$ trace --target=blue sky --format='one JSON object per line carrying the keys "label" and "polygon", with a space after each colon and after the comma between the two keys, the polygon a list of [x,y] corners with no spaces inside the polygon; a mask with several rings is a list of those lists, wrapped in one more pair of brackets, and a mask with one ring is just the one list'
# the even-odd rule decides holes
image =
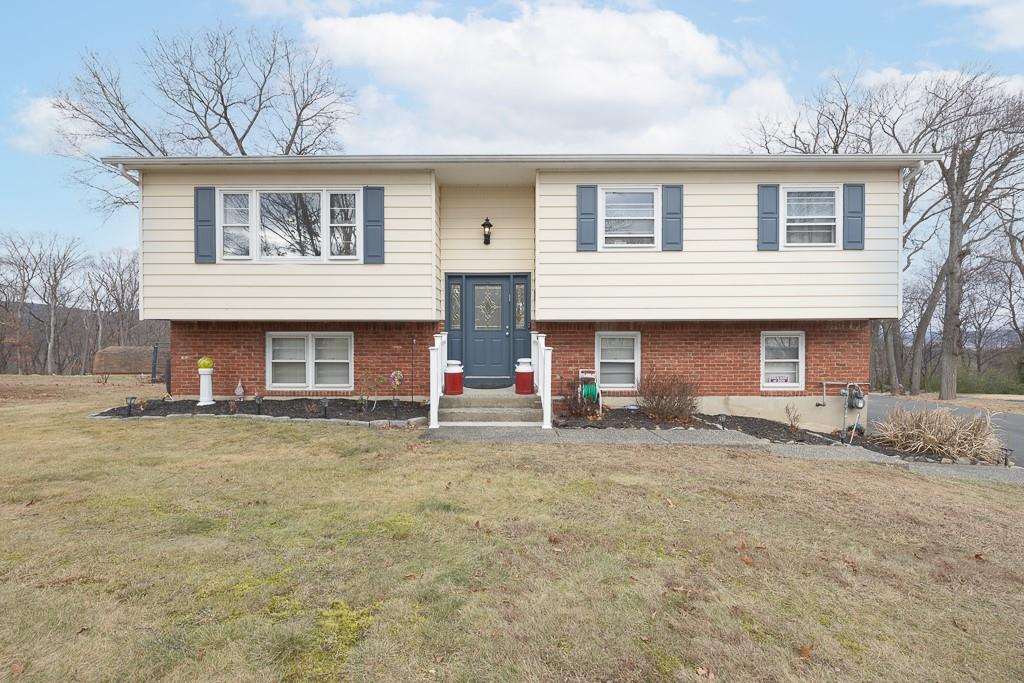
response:
{"label": "blue sky", "polygon": [[[891,0],[887,2],[836,3],[756,0],[671,3],[642,0],[608,4],[509,2],[481,3],[400,2],[345,0],[179,0],[133,4],[127,12],[123,2],[18,3],[7,8],[5,38],[0,44],[0,168],[4,207],[0,230],[50,231],[79,236],[91,249],[136,246],[136,217],[128,210],[106,220],[88,209],[86,192],[66,182],[71,162],[49,153],[52,118],[45,116],[45,98],[77,71],[80,53],[91,48],[119,64],[130,87],[137,85],[138,50],[155,32],[193,31],[217,22],[232,26],[282,27],[334,59],[340,78],[354,90],[357,115],[341,136],[348,151],[361,153],[523,151],[737,151],[738,133],[757,113],[783,113],[833,70],[908,73],[983,63],[1014,79],[1024,79],[1024,0]],[[609,97],[624,105],[606,106]]]}

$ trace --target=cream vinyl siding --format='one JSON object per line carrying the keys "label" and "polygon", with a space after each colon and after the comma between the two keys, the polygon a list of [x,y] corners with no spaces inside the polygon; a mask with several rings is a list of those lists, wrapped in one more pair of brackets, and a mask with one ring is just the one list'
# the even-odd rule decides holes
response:
{"label": "cream vinyl siding", "polygon": [[[534,225],[535,211],[534,187],[442,186],[440,190],[440,226],[442,271],[447,272],[533,272],[535,253]],[[485,217],[489,217],[493,225],[491,244],[484,246],[482,223]]]}
{"label": "cream vinyl siding", "polygon": [[[440,191],[440,246],[441,268],[444,273],[533,273],[535,258],[535,194],[533,186],[441,186]],[[491,245],[484,245],[482,223],[485,217],[489,217],[493,225]]]}
{"label": "cream vinyl siding", "polygon": [[[591,173],[540,172],[537,181],[537,244],[534,318],[538,320],[693,320],[891,318],[898,317],[900,232],[899,175],[897,171],[848,171]],[[648,185],[655,184],[683,184],[683,252],[633,250],[576,252],[576,184]],[[802,184],[865,183],[866,194],[865,250],[787,247],[779,251],[757,251],[757,184]],[[841,248],[842,216],[837,228]]]}
{"label": "cream vinyl siding", "polygon": [[[310,172],[288,171],[264,172],[149,172],[144,173],[141,215],[142,304],[146,319],[202,320],[436,320],[439,313],[439,280],[437,252],[436,186],[432,172]],[[360,187],[368,185],[384,186],[385,263],[307,262],[254,263],[237,261],[212,264],[194,264],[194,186],[274,188]]]}

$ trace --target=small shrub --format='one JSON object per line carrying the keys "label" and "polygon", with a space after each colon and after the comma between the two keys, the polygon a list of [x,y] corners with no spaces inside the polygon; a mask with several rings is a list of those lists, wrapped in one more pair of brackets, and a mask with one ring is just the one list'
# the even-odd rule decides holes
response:
{"label": "small shrub", "polygon": [[583,398],[581,390],[581,383],[578,381],[570,381],[563,382],[561,397],[561,412],[566,415],[576,417],[587,417],[598,414],[598,405]]}
{"label": "small shrub", "polygon": [[980,415],[958,415],[947,409],[913,411],[898,407],[890,412],[887,417],[874,427],[876,441],[906,452],[916,454],[931,454],[947,458],[966,458],[974,462],[1000,464],[1004,462],[1003,445],[992,424],[990,412]]}
{"label": "small shrub", "polygon": [[643,377],[638,386],[638,404],[646,415],[652,419],[661,422],[675,421],[682,422],[689,422],[697,411],[697,400],[693,386],[681,376],[660,376],[652,372]]}
{"label": "small shrub", "polygon": [[797,410],[794,404],[788,402],[785,408],[785,413],[787,418],[789,430],[792,432],[798,432],[800,429],[800,422],[802,418],[801,414]]}

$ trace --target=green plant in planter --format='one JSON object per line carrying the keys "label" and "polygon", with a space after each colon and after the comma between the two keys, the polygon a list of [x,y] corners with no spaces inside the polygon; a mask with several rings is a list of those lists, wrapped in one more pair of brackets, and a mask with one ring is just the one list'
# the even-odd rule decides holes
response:
{"label": "green plant in planter", "polygon": [[214,366],[214,361],[211,357],[207,356],[203,356],[198,359],[197,366],[200,369],[212,369]]}

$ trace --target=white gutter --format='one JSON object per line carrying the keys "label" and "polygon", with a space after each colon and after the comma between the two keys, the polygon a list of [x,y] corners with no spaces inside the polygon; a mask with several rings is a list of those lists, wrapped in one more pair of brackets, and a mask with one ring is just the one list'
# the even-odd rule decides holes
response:
{"label": "white gutter", "polygon": [[140,170],[144,168],[289,165],[294,166],[371,166],[412,169],[421,169],[460,165],[515,165],[549,169],[589,167],[622,168],[742,168],[755,169],[790,166],[797,167],[827,166],[831,167],[914,168],[942,157],[935,154],[864,155],[677,154],[580,154],[552,155],[352,155],[197,157],[108,157],[101,159],[104,163],[132,170]]}

